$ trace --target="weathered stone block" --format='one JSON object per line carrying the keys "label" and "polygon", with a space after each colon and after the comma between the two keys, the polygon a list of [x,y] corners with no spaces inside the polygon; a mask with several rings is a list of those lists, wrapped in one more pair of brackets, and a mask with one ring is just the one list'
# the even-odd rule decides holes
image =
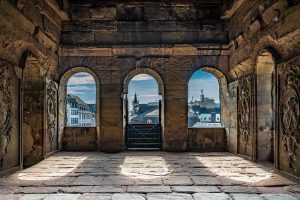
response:
{"label": "weathered stone block", "polygon": [[189,128],[188,131],[188,150],[197,151],[226,151],[227,147],[226,136],[226,132],[224,128]]}
{"label": "weathered stone block", "polygon": [[125,45],[129,45],[146,44],[159,44],[160,42],[160,33],[158,32],[124,32],[123,35],[123,42]]}
{"label": "weathered stone block", "polygon": [[115,21],[92,21],[92,27],[93,31],[117,31],[117,22]]}
{"label": "weathered stone block", "polygon": [[116,8],[114,7],[95,7],[90,10],[90,15],[92,20],[115,20],[116,18]]}
{"label": "weathered stone block", "polygon": [[178,6],[174,6],[173,9],[177,20],[181,21],[192,20],[196,20],[197,18],[197,10],[194,6],[190,5],[176,5]]}
{"label": "weathered stone block", "polygon": [[176,21],[149,21],[148,24],[148,30],[155,31],[175,31],[176,27]]}
{"label": "weathered stone block", "polygon": [[64,32],[66,33],[62,33],[62,42],[65,44],[74,44],[81,45],[79,44],[86,45],[91,45],[95,43],[94,34],[93,32],[86,32],[82,33],[78,32],[74,33]]}
{"label": "weathered stone block", "polygon": [[144,10],[145,14],[145,19],[149,20],[147,21],[158,20],[175,20],[175,18],[173,14],[173,11],[171,6],[167,6],[162,4],[160,5],[150,5],[146,7],[148,8]]}
{"label": "weathered stone block", "polygon": [[74,20],[70,21],[64,21],[62,27],[62,31],[65,32],[88,32],[92,31],[92,28],[91,21],[85,20]]}
{"label": "weathered stone block", "polygon": [[95,32],[95,44],[102,45],[118,45],[116,44],[122,45],[123,43],[123,34],[120,32],[116,32],[106,31],[104,32]]}
{"label": "weathered stone block", "polygon": [[143,21],[118,21],[117,24],[117,30],[122,32],[125,31],[131,31],[135,32],[140,31],[148,31],[148,23]]}
{"label": "weathered stone block", "polygon": [[193,43],[197,43],[198,37],[198,32],[162,32],[161,35],[161,42],[167,44],[180,44],[184,43],[188,44]]}
{"label": "weathered stone block", "polygon": [[86,151],[97,150],[97,133],[96,128],[92,127],[91,128],[87,127],[65,127],[64,130],[63,143],[63,147],[62,145],[63,150],[72,151]]}

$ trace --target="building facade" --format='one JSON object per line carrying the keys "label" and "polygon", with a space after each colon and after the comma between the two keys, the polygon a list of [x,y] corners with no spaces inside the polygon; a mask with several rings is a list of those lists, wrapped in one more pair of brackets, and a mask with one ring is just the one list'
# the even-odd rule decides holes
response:
{"label": "building facade", "polygon": [[95,127],[95,105],[93,104],[87,104],[81,99],[77,96],[69,94],[68,94],[66,99],[67,103],[66,107],[67,107],[66,111],[67,119],[66,126],[73,127]]}

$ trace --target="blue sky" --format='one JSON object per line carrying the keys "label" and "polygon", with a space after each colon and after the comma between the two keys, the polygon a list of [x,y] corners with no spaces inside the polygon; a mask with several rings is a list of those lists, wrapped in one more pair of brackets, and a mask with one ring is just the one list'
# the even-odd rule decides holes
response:
{"label": "blue sky", "polygon": [[75,74],[69,79],[67,87],[67,93],[75,95],[79,97],[85,102],[89,104],[95,104],[96,100],[96,86],[95,81],[92,75],[91,75],[87,73],[81,72]]}
{"label": "blue sky", "polygon": [[136,92],[138,99],[140,103],[143,103],[154,102],[162,98],[158,94],[158,86],[156,81],[152,76],[145,74],[140,74],[133,77],[133,78],[130,82],[128,88],[128,100],[130,107]]}
{"label": "blue sky", "polygon": [[[144,103],[156,101],[162,98],[158,94],[158,86],[156,80],[152,76],[145,74],[139,74],[132,79],[129,84],[128,89],[128,96],[129,104],[130,106],[136,92],[138,97],[140,103]],[[194,73],[189,82],[189,86],[188,97],[189,101],[193,98],[199,100],[201,93],[201,89],[205,90],[204,91],[204,95],[208,97],[212,97],[215,99],[216,103],[220,103],[219,96],[219,86],[217,78],[211,74],[200,70],[199,70]],[[94,78],[88,73],[81,72],[75,74],[69,79],[68,84],[67,93],[72,94],[78,96],[87,103],[94,104],[96,99],[96,86]]]}
{"label": "blue sky", "polygon": [[189,90],[188,92],[188,96],[189,102],[194,96],[194,100],[199,100],[201,93],[201,89],[203,89],[204,94],[206,97],[210,97],[214,98],[216,103],[218,103],[220,102],[219,97],[219,86],[218,79],[213,75],[207,72],[206,72],[199,70],[194,73],[189,82],[189,87],[188,85]]}

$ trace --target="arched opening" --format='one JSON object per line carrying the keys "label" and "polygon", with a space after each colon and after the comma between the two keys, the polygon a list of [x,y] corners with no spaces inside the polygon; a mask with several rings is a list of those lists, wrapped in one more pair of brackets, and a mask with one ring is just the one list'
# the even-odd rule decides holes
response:
{"label": "arched opening", "polygon": [[256,141],[257,149],[256,147],[257,157],[256,155],[257,160],[265,160],[274,161],[274,145],[275,115],[275,76],[274,78],[275,70],[275,62],[273,57],[271,53],[267,51],[263,51],[257,58],[256,69],[256,115],[257,117],[256,122],[256,126],[257,134]]}
{"label": "arched opening", "polygon": [[124,107],[123,111],[124,113],[124,137],[125,145],[127,149],[138,148],[155,148],[160,149],[162,148],[163,130],[163,89],[162,80],[158,74],[154,71],[149,69],[138,69],[140,70],[135,70],[128,74],[124,81],[123,85]]}
{"label": "arched opening", "polygon": [[66,115],[65,126],[74,127],[96,127],[96,83],[92,75],[88,73],[84,72],[80,72],[72,75],[69,80],[67,84],[66,108]]}
{"label": "arched opening", "polygon": [[197,70],[192,76],[189,81],[188,88],[188,128],[214,128],[221,127],[221,113],[220,92],[220,88],[218,79],[212,74],[208,72],[201,70]]}
{"label": "arched opening", "polygon": [[76,67],[69,70],[62,75],[59,86],[59,148],[65,150],[96,150],[100,148],[100,110],[100,83],[96,74],[90,69],[83,67]]}

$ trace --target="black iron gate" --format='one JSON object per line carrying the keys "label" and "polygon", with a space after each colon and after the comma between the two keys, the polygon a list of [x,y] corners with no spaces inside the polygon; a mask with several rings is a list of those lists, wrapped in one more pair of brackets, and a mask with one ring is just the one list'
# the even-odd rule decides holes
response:
{"label": "black iron gate", "polygon": [[159,115],[158,117],[159,119],[157,124],[141,124],[129,123],[128,120],[128,101],[125,101],[126,105],[126,116],[125,114],[126,120],[126,145],[127,149],[134,148],[157,148],[161,149],[162,145],[161,133],[162,129],[161,122],[161,101],[159,101]]}
{"label": "black iron gate", "polygon": [[127,124],[126,130],[127,132],[127,138],[126,136],[127,142],[127,148],[161,148],[161,125],[159,124]]}

